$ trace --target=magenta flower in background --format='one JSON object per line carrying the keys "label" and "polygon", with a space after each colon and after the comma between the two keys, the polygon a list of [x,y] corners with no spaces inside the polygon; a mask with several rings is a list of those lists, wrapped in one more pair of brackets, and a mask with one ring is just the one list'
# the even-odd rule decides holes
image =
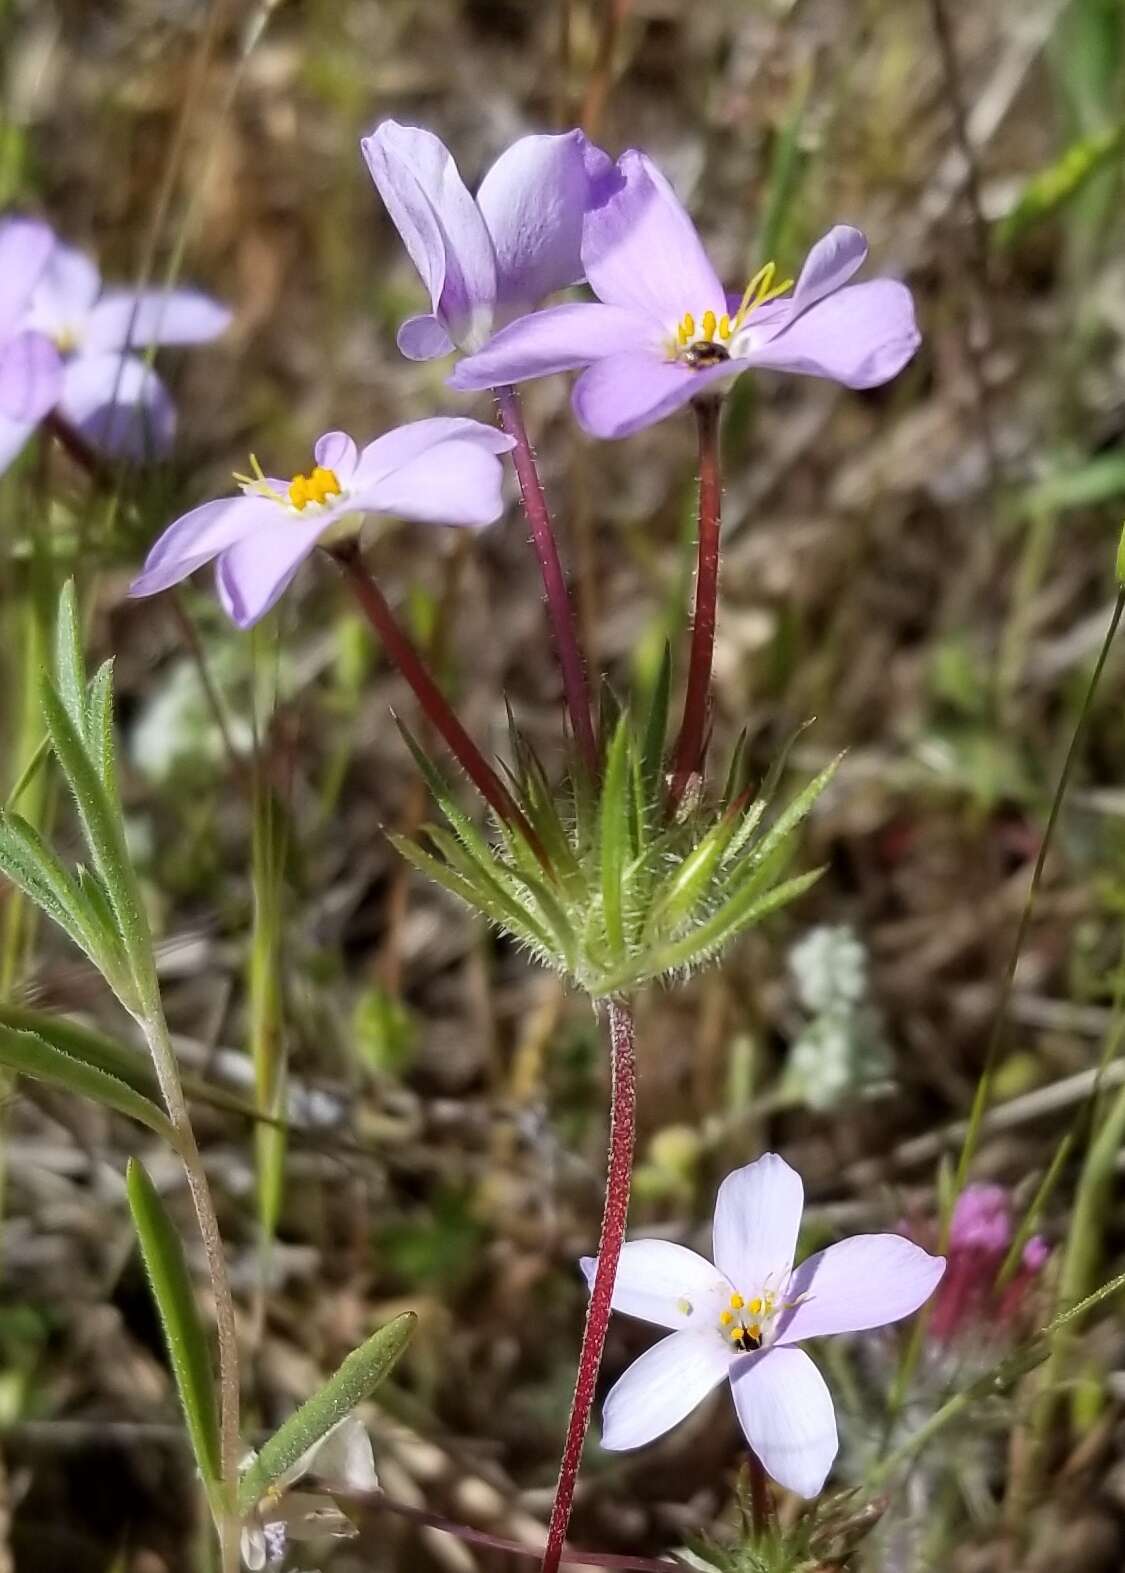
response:
{"label": "magenta flower in background", "polygon": [[1020,1265],[1003,1287],[998,1287],[997,1279],[1016,1234],[1010,1192],[1000,1184],[976,1183],[966,1187],[956,1201],[950,1224],[947,1273],[934,1299],[929,1322],[929,1334],[938,1344],[948,1345],[962,1338],[993,1340],[997,1333],[1008,1336],[1026,1307],[1030,1289],[1049,1256],[1049,1247],[1041,1235],[1029,1238],[1022,1251]]}
{"label": "magenta flower in background", "polygon": [[35,289],[44,272],[55,243],[50,227],[36,221],[12,217],[0,221],[0,473],[24,444],[29,433],[57,401],[61,380],[59,354],[47,336],[29,327],[25,319]]}
{"label": "magenta flower in background", "polygon": [[175,428],[175,410],[163,382],[135,351],[157,346],[185,345],[209,342],[221,334],[232,320],[229,310],[208,296],[192,289],[103,288],[97,265],[74,248],[56,245],[35,289],[25,323],[45,335],[56,345],[64,361],[58,412],[93,448],[108,456],[140,460],[162,456],[170,448]]}
{"label": "magenta flower in background", "polygon": [[513,447],[510,437],[471,419],[437,417],[396,428],[359,450],[349,435],[336,431],[323,435],[315,445],[313,469],[288,481],[264,476],[255,463],[253,477],[237,476],[242,495],[203,504],[175,521],[155,543],[129,592],[134,597],[150,596],[177,583],[208,562],[216,559],[216,586],[225,609],[238,627],[250,627],[271,609],[323,536],[348,516],[377,512],[415,521],[479,527],[493,522],[502,513],[502,469],[497,455]]}
{"label": "magenta flower in background", "polygon": [[513,322],[456,367],[449,383],[460,390],[475,390],[584,367],[572,393],[576,416],[586,431],[603,438],[624,437],[663,418],[707,389],[754,367],[824,377],[854,388],[868,388],[889,380],[908,362],[920,343],[910,293],[903,284],[883,278],[851,286],[848,282],[866,258],[866,241],[858,229],[836,225],[812,248],[790,295],[791,281],[775,284],[772,263],[761,269],[740,297],[728,298],[707,257],[691,219],[658,168],[643,154],[632,149],[619,159],[620,183],[601,185],[601,200],[586,215],[582,247],[585,276],[599,302],[561,305]]}
{"label": "magenta flower in background", "polygon": [[477,350],[497,327],[535,306],[547,295],[584,277],[580,249],[585,211],[617,177],[611,160],[579,131],[523,137],[503,153],[486,174],[475,198],[469,193],[446,146],[433,133],[387,120],[360,143],[369,172],[431,297],[432,311],[404,321],[396,337],[401,352],[411,359],[426,360],[450,353],[455,348]]}
{"label": "magenta flower in background", "polygon": [[[622,1249],[612,1307],[674,1331],[632,1364],[605,1398],[601,1445],[614,1451],[645,1445],[681,1421],[725,1378],[729,1379],[738,1417],[751,1448],[776,1482],[806,1498],[820,1493],[839,1445],[831,1396],[815,1364],[794,1345],[803,1339],[880,1327],[910,1315],[926,1301],[940,1281],[946,1265],[900,1234],[856,1235],[792,1266],[803,1208],[801,1176],[772,1152],[728,1176],[719,1189],[714,1212],[713,1264],[684,1246],[661,1240],[628,1241]],[[585,1257],[580,1266],[591,1285],[597,1259]]]}

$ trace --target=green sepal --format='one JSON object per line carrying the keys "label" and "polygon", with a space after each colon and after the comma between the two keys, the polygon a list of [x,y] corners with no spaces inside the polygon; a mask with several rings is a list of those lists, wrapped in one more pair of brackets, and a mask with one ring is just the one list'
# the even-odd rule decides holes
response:
{"label": "green sepal", "polygon": [[249,1513],[268,1490],[336,1425],[372,1394],[397,1363],[416,1329],[417,1315],[406,1311],[378,1330],[346,1358],[335,1374],[276,1430],[244,1473],[239,1486],[238,1507],[242,1516]]}

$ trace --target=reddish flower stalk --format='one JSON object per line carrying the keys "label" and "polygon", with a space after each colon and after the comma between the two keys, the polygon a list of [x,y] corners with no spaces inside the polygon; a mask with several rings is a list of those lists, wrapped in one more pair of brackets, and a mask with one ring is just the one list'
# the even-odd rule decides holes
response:
{"label": "reddish flower stalk", "polygon": [[694,405],[697,420],[700,470],[699,491],[698,556],[690,661],[682,721],[675,754],[669,794],[669,810],[675,811],[692,777],[702,772],[709,707],[717,606],[720,543],[721,491],[719,440],[720,401],[715,398],[700,398]]}
{"label": "reddish flower stalk", "polygon": [[556,1573],[565,1549],[578,1469],[594,1397],[610,1315],[613,1290],[627,1222],[635,1131],[635,1029],[631,1008],[620,1000],[609,1004],[612,1084],[609,1152],[605,1198],[598,1248],[597,1268],[588,1305],[571,1408],[540,1573]]}
{"label": "reddish flower stalk", "polygon": [[523,836],[549,874],[552,866],[540,840],[503,783],[472,740],[430,674],[417,650],[399,625],[379,587],[366,568],[355,542],[333,548],[331,553],[343,571],[360,606],[395,665],[414,691],[423,711],[487,803],[501,820]]}
{"label": "reddish flower stalk", "polygon": [[561,563],[550,515],[527,433],[518,394],[513,387],[498,387],[495,391],[502,428],[517,444],[511,455],[520,485],[523,504],[542,574],[549,615],[562,674],[564,694],[577,746],[592,779],[598,774],[598,751],[593,727],[590,697],[584,658],[578,640],[573,605]]}

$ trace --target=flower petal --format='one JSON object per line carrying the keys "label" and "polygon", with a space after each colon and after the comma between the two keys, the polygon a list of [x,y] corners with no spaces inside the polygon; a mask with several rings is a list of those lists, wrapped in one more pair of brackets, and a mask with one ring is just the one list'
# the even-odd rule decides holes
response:
{"label": "flower petal", "polygon": [[[528,310],[550,293],[582,280],[581,246],[583,223],[589,200],[591,155],[598,154],[580,130],[560,135],[525,136],[506,150],[486,174],[478,190],[477,205],[491,236],[497,259],[498,300],[510,308]],[[613,168],[606,154],[600,155],[607,169]]]}
{"label": "flower petal", "polygon": [[340,431],[331,431],[321,436],[315,445],[314,454],[316,464],[332,470],[344,487],[352,479],[358,463],[358,449],[351,437]]}
{"label": "flower petal", "polygon": [[475,441],[448,440],[427,449],[422,455],[400,466],[373,485],[355,486],[350,499],[353,509],[383,513],[418,522],[481,527],[496,521],[503,511],[503,469],[496,454]]}
{"label": "flower petal", "polygon": [[210,342],[224,332],[233,318],[230,310],[202,292],[188,289],[170,290],[154,288],[142,290],[116,289],[105,291],[90,312],[82,346],[90,351]]}
{"label": "flower petal", "polygon": [[759,1294],[769,1279],[775,1289],[784,1287],[792,1265],[803,1207],[803,1184],[798,1173],[777,1154],[767,1153],[755,1162],[729,1174],[718,1190],[714,1218],[714,1257],[717,1265],[741,1293]]}
{"label": "flower petal", "polygon": [[802,1301],[790,1311],[783,1312],[777,1324],[776,1343],[791,1344],[807,1338],[868,1329],[895,1322],[917,1310],[932,1294],[945,1271],[945,1259],[933,1256],[900,1234],[873,1234],[848,1238],[808,1258],[793,1273],[785,1299]]}
{"label": "flower petal", "polygon": [[433,314],[420,314],[405,320],[399,327],[396,340],[400,352],[409,359],[420,361],[438,358],[452,352],[456,347],[442,323]]}
{"label": "flower petal", "polygon": [[782,1486],[807,1499],[819,1495],[839,1448],[832,1397],[817,1367],[803,1351],[773,1347],[735,1361],[730,1373],[735,1407],[745,1436],[769,1475]]}
{"label": "flower petal", "polygon": [[22,332],[0,344],[0,415],[18,422],[37,422],[51,409],[58,399],[62,381],[61,363],[55,347],[45,335],[37,332]]}
{"label": "flower petal", "polygon": [[220,499],[203,504],[177,519],[161,534],[150,550],[141,571],[129,588],[129,595],[136,598],[153,595],[181,581],[201,566],[245,537],[282,527],[286,516],[275,502],[254,495]]}
{"label": "flower petal", "polygon": [[243,1564],[251,1573],[259,1573],[266,1567],[267,1553],[267,1544],[263,1527],[258,1523],[243,1524],[240,1537],[240,1553]]}
{"label": "flower petal", "polygon": [[851,226],[837,224],[815,243],[808,253],[791,297],[787,302],[797,314],[843,286],[863,264],[868,250],[866,239],[861,231]]}
{"label": "flower petal", "polygon": [[387,120],[360,143],[370,174],[431,297],[434,312],[458,343],[487,335],[496,296],[496,264],[492,243],[479,209],[463,183],[452,156],[442,142],[430,132]]}
{"label": "flower petal", "polygon": [[691,220],[663,175],[643,153],[630,149],[617,161],[623,184],[587,213],[581,252],[587,279],[599,300],[644,314],[664,331],[674,331],[685,312],[691,311],[698,321],[709,308],[720,318],[726,308],[724,292]]}
{"label": "flower petal", "polygon": [[59,411],[93,447],[110,456],[145,461],[161,457],[170,450],[175,430],[175,411],[168,392],[152,368],[136,357],[114,353],[79,355],[64,365]]}
{"label": "flower petal", "polygon": [[891,379],[912,358],[920,343],[911,294],[904,284],[890,280],[875,280],[839,290],[823,299],[763,341],[753,317],[732,344],[732,354],[744,365],[823,377],[853,388],[870,388]]}
{"label": "flower petal", "polygon": [[89,313],[101,291],[101,275],[92,260],[74,248],[55,245],[34,291],[28,323],[54,337],[67,333],[81,338]]}
{"label": "flower petal", "polygon": [[19,218],[9,218],[0,223],[0,338],[6,337],[21,321],[47,264],[55,243],[54,234],[47,225],[38,221]]}
{"label": "flower petal", "polygon": [[0,415],[0,476],[5,473],[35,431],[37,423],[15,421]]}
{"label": "flower petal", "polygon": [[480,351],[459,361],[448,381],[449,385],[463,391],[486,389],[584,366],[607,357],[651,346],[654,359],[659,352],[651,323],[636,314],[614,306],[591,303],[564,304],[522,317],[496,333]]}
{"label": "flower petal", "polygon": [[613,355],[589,367],[576,382],[571,400],[580,425],[594,436],[611,439],[625,437],[656,422],[694,398],[712,384],[727,379],[742,369],[726,363],[699,371],[644,350]]}
{"label": "flower petal", "polygon": [[608,1450],[621,1450],[643,1446],[682,1421],[721,1381],[730,1369],[732,1356],[715,1332],[681,1330],[662,1340],[635,1361],[612,1388],[603,1406],[601,1446]]}
{"label": "flower petal", "polygon": [[512,450],[514,440],[496,428],[466,417],[431,417],[394,428],[364,447],[360,454],[353,478],[355,486],[367,490],[377,485],[386,477],[441,443],[453,440],[472,443],[488,453],[498,454]]}
{"label": "flower petal", "polygon": [[[711,1262],[684,1246],[665,1240],[627,1241],[622,1248],[612,1296],[612,1309],[673,1330],[703,1320],[713,1327],[728,1302],[732,1286]],[[591,1291],[597,1266],[596,1257],[583,1257],[579,1264]]]}
{"label": "flower petal", "polygon": [[238,627],[246,630],[261,619],[276,603],[292,581],[301,565],[313,551],[322,533],[348,510],[319,509],[308,521],[279,513],[277,505],[271,504],[275,514],[270,527],[246,536],[220,554],[216,564],[216,586],[222,606]]}
{"label": "flower petal", "polygon": [[378,1486],[370,1437],[365,1427],[355,1414],[347,1414],[329,1430],[301,1461],[306,1467],[301,1471],[310,1473],[332,1490],[343,1492],[373,1492]]}

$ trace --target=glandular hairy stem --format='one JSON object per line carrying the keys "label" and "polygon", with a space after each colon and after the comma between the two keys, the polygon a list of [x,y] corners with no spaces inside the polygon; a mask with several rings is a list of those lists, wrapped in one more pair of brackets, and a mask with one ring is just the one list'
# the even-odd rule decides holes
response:
{"label": "glandular hairy stem", "polygon": [[720,400],[708,396],[695,401],[699,455],[698,555],[689,667],[682,720],[674,757],[668,799],[670,813],[675,811],[693,777],[702,772],[709,709],[717,611],[721,521]]}
{"label": "glandular hairy stem", "polygon": [[619,1258],[626,1230],[635,1137],[636,1084],[635,1067],[635,1027],[631,1006],[622,999],[609,1004],[612,1086],[609,1151],[606,1186],[596,1271],[588,1305],[570,1414],[540,1573],[556,1573],[564,1552],[578,1470],[593,1403],[609,1319]]}

